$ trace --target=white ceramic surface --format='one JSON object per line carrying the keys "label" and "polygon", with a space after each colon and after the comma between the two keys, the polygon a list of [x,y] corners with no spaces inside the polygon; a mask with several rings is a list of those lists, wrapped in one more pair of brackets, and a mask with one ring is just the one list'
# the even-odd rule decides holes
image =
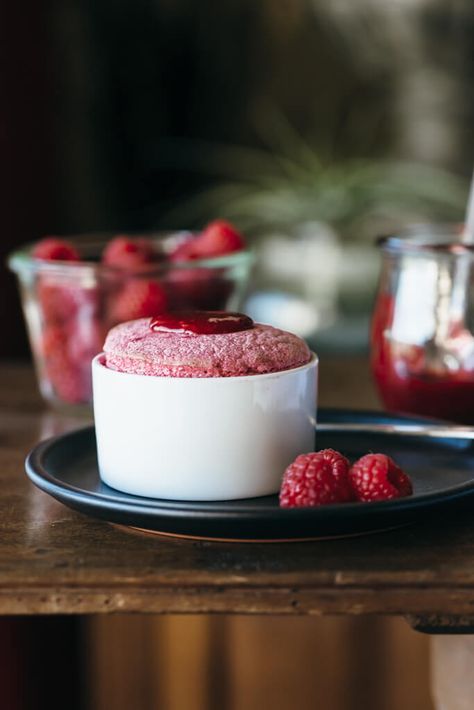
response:
{"label": "white ceramic surface", "polygon": [[314,419],[316,410],[318,361],[315,355],[307,365],[290,370],[255,376],[216,378],[175,378],[147,376],[116,372],[103,366],[103,354],[93,360],[93,390],[99,469],[102,480],[113,488],[133,494],[156,498],[188,500],[224,500],[266,495],[278,492],[285,467],[299,454],[314,450]]}

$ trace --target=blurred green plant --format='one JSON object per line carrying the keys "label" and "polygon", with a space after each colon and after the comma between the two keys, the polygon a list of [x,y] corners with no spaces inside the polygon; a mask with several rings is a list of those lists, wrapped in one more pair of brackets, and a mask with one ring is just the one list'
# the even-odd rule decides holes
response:
{"label": "blurred green plant", "polygon": [[374,236],[374,230],[384,226],[397,228],[414,221],[462,221],[469,187],[464,179],[447,171],[421,164],[391,160],[380,161],[366,159],[338,160],[323,156],[297,133],[283,116],[274,114],[264,130],[260,131],[264,147],[260,149],[201,143],[174,143],[168,147],[175,163],[214,178],[214,184],[194,194],[164,216],[167,225],[200,224],[216,216],[225,217],[251,233],[266,232],[271,229],[288,231],[297,224],[317,221],[329,224],[342,236]]}

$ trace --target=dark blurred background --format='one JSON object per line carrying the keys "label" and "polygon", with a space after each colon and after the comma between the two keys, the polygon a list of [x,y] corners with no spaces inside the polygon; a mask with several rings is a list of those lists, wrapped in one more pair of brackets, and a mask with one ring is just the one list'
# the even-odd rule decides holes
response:
{"label": "dark blurred background", "polygon": [[[14,278],[5,267],[6,255],[20,245],[50,234],[198,227],[213,217],[226,216],[245,232],[260,255],[247,306],[253,312],[305,335],[317,333],[319,350],[353,352],[366,346],[368,321],[379,265],[374,243],[375,235],[417,220],[462,220],[473,163],[474,4],[469,0],[213,0],[0,0],[0,333],[0,358],[28,358],[28,349]],[[284,683],[296,706],[321,702],[325,708],[429,708],[427,639],[410,634],[402,622],[319,619],[284,620],[200,619],[130,619],[118,617],[90,620],[93,708],[135,706],[125,693],[127,673],[143,674],[146,689],[157,675],[162,686],[149,693],[143,708],[157,707],[156,697],[178,698],[170,707],[180,707],[184,648],[192,693],[209,671],[202,643],[219,659],[208,689],[211,697],[226,684],[233,689],[227,707],[260,707],[270,697],[275,708]],[[75,662],[54,639],[75,637],[64,621],[50,637],[56,673],[72,684],[60,663]],[[354,678],[357,691],[348,696],[340,677]],[[49,687],[37,707],[56,707]],[[210,708],[205,690],[192,707]],[[258,675],[269,657],[266,682]],[[287,648],[291,649],[294,673],[289,673]],[[133,655],[123,639],[136,640]],[[314,657],[324,670],[315,674]],[[213,707],[224,707],[217,694]]]}
{"label": "dark blurred background", "polygon": [[418,219],[461,220],[473,159],[473,58],[474,8],[468,0],[414,0],[394,3],[365,0],[223,0],[218,3],[207,0],[49,0],[14,3],[0,1],[0,203],[2,216],[0,302],[1,356],[27,356],[27,347],[13,277],[2,268],[8,251],[45,234],[68,234],[99,230],[116,231],[199,226],[212,217],[227,216],[248,234],[261,256],[248,308],[257,314],[287,313],[283,324],[305,335],[307,329],[320,329],[322,346],[355,349],[362,346],[379,262],[372,245],[376,234]]}

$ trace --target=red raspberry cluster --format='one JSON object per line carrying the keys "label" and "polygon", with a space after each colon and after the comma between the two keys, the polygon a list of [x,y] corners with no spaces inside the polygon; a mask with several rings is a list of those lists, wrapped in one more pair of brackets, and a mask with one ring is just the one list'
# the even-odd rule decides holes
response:
{"label": "red raspberry cluster", "polygon": [[[118,323],[144,317],[150,317],[166,310],[197,309],[202,310],[224,310],[233,285],[219,269],[198,265],[181,269],[175,268],[180,262],[190,262],[225,255],[245,248],[244,238],[230,224],[222,220],[214,220],[201,233],[180,243],[167,255],[157,251],[152,240],[119,235],[109,241],[103,250],[101,263],[108,268],[101,273],[100,280],[93,284],[79,273],[69,275],[64,269],[40,270],[37,282],[37,293],[42,325],[40,340],[36,344],[43,370],[43,380],[48,384],[51,394],[68,403],[89,402],[91,397],[90,361],[101,348],[107,330]],[[32,252],[33,258],[43,261],[81,263],[81,256],[76,247],[67,241],[56,237],[47,237],[36,244]]]}
{"label": "red raspberry cluster", "polygon": [[310,507],[336,503],[381,501],[412,495],[412,485],[409,477],[389,456],[379,453],[371,453],[362,457],[351,466],[347,458],[338,452],[331,449],[326,449],[317,452],[299,455],[285,471],[280,492],[280,507]]}

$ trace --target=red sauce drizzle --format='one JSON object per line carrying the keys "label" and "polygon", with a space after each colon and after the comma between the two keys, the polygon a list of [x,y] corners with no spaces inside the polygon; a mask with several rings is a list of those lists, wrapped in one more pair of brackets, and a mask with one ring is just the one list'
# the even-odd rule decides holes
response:
{"label": "red sauce drizzle", "polygon": [[184,334],[188,335],[193,334],[219,334],[235,332],[251,329],[254,324],[251,318],[241,313],[221,311],[177,311],[173,312],[160,314],[152,318],[150,322],[150,329],[154,332],[170,332]]}

